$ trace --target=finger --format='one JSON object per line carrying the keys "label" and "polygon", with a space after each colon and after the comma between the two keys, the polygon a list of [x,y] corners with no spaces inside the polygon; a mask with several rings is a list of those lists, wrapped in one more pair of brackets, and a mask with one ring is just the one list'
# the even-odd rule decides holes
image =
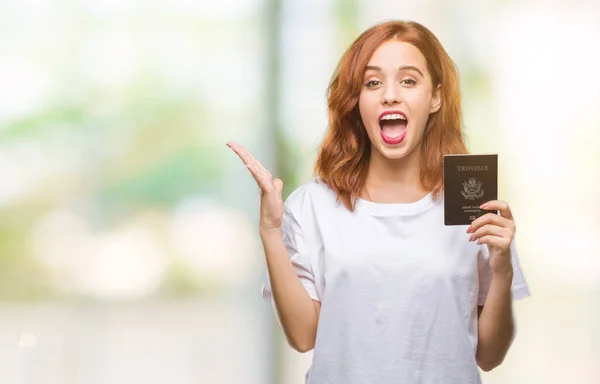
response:
{"label": "finger", "polygon": [[277,178],[275,179],[274,180],[274,185],[278,193],[281,193],[283,188],[283,181],[281,179]]}
{"label": "finger", "polygon": [[471,235],[469,241],[474,241],[485,236],[495,236],[510,239],[512,235],[511,231],[507,228],[501,227],[494,225],[487,224],[480,228]]}
{"label": "finger", "polygon": [[241,146],[237,145],[237,144],[232,142],[228,142],[226,145],[233,150],[243,162],[247,165],[248,163],[248,159],[246,159],[244,154],[241,153]]}
{"label": "finger", "polygon": [[255,165],[257,161],[253,155],[246,149],[242,146],[232,142],[227,143],[227,144],[240,158],[246,165],[250,165],[254,166]]}
{"label": "finger", "polygon": [[262,165],[262,164],[257,158],[254,159],[258,168],[259,168],[265,179],[272,180],[272,175],[268,169]]}
{"label": "finger", "polygon": [[258,160],[254,159],[254,160],[251,164],[247,165],[248,169],[251,171],[263,193],[268,193],[272,192],[275,188],[274,181],[271,174]]}
{"label": "finger", "polygon": [[269,171],[246,149],[242,146],[232,142],[226,143],[242,160],[246,166],[250,166],[254,169],[255,173],[266,179],[271,179],[271,175]]}
{"label": "finger", "polygon": [[230,147],[240,158],[246,165],[253,165],[255,162],[254,156],[242,146],[235,144],[231,145],[230,146]]}
{"label": "finger", "polygon": [[251,163],[251,164],[265,181],[266,182],[272,183],[272,176],[270,172],[262,165],[262,163],[246,150],[242,148],[242,151],[246,153],[246,156],[250,159]]}
{"label": "finger", "polygon": [[486,244],[490,246],[496,247],[502,249],[508,249],[510,245],[510,241],[502,237],[494,236],[490,235],[486,235],[477,240],[478,245],[482,244]]}
{"label": "finger", "polygon": [[227,145],[240,157],[252,174],[263,193],[269,193],[275,188],[272,175],[262,164],[259,160],[254,157],[249,151],[242,146],[232,142],[228,142]]}
{"label": "finger", "polygon": [[264,175],[259,168],[258,168],[253,164],[249,164],[245,166],[249,169],[249,170],[257,183],[262,192],[265,193],[270,192],[273,187],[273,183],[270,179],[266,179]]}
{"label": "finger", "polygon": [[487,224],[495,225],[500,227],[504,227],[513,228],[515,223],[508,219],[493,213],[488,213],[475,219],[467,229],[467,233],[471,233],[476,231],[483,226]]}
{"label": "finger", "polygon": [[499,211],[501,216],[508,219],[512,220],[513,218],[512,213],[510,207],[507,202],[499,200],[491,200],[493,201],[489,201],[486,203],[482,204],[480,208],[482,209]]}

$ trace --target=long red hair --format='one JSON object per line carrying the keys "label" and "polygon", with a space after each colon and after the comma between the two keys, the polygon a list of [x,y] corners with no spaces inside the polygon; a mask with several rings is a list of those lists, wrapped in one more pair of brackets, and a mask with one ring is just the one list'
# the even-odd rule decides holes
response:
{"label": "long red hair", "polygon": [[458,75],[453,62],[439,41],[430,30],[418,23],[410,21],[389,21],[372,27],[361,34],[343,55],[334,73],[328,89],[329,128],[318,155],[315,167],[315,174],[337,193],[337,198],[349,209],[353,211],[356,201],[366,182],[371,146],[359,112],[358,102],[366,67],[373,53],[382,43],[394,39],[412,44],[419,49],[426,59],[434,90],[441,84],[441,108],[429,116],[425,130],[421,147],[421,182],[426,189],[433,191],[434,199],[438,199],[443,191],[443,154],[467,153],[462,126],[460,93]]}

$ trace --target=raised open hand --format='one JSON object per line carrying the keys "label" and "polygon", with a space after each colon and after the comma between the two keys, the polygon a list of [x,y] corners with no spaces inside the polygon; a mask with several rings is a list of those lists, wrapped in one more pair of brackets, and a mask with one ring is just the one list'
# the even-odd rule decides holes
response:
{"label": "raised open hand", "polygon": [[228,142],[227,146],[231,148],[242,160],[256,181],[261,191],[260,218],[260,230],[264,231],[281,230],[281,225],[283,213],[283,202],[282,197],[283,181],[277,178],[273,178],[271,173],[247,150],[243,147],[233,142]]}

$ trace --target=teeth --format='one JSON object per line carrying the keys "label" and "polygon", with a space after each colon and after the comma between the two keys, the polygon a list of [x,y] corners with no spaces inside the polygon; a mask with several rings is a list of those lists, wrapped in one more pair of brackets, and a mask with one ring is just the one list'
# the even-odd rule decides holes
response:
{"label": "teeth", "polygon": [[399,119],[402,120],[406,120],[406,119],[403,115],[399,114],[388,114],[381,118],[381,120],[395,120]]}

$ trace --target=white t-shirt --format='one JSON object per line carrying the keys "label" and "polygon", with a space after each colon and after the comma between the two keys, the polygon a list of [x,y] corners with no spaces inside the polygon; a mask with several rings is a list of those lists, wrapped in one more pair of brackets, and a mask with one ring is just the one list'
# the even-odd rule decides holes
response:
{"label": "white t-shirt", "polygon": [[[443,200],[434,201],[431,194],[414,203],[400,204],[381,204],[359,199],[353,213],[340,202],[336,202],[336,193],[323,182],[315,179],[299,187],[286,200],[282,227],[284,242],[298,276],[310,296],[322,303],[312,364],[306,378],[308,384],[431,384],[481,384],[475,357],[477,342],[477,306],[484,304],[492,280],[487,246],[470,242],[465,226],[445,226],[443,222]],[[512,290],[514,299],[526,298],[530,293],[519,264],[513,240],[511,248],[514,271]],[[262,288],[263,296],[272,301],[270,282],[267,274]]]}

